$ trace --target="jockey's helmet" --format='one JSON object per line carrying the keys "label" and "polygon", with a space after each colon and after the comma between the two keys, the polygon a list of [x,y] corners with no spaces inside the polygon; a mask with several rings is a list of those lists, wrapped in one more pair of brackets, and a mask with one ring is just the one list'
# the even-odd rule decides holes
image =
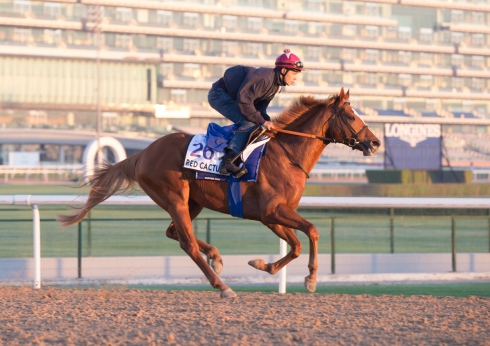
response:
{"label": "jockey's helmet", "polygon": [[292,53],[289,49],[285,49],[283,54],[277,57],[276,61],[275,62],[275,66],[280,69],[283,68],[294,70],[298,72],[301,72],[304,68],[303,62],[301,61],[299,57]]}

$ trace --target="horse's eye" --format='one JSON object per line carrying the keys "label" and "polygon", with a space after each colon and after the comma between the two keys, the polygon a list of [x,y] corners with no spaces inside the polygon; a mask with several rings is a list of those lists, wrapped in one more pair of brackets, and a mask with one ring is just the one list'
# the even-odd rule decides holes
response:
{"label": "horse's eye", "polygon": [[349,120],[355,120],[355,117],[350,115],[348,117]]}

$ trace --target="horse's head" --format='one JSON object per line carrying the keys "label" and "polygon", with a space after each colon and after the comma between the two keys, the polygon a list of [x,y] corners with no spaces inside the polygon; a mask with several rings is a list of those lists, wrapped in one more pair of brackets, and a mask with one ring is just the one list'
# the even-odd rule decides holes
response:
{"label": "horse's head", "polygon": [[345,93],[343,87],[332,106],[332,115],[329,121],[329,127],[328,131],[332,138],[337,142],[342,143],[354,149],[362,151],[364,156],[370,156],[378,151],[381,145],[380,141],[372,132],[358,114],[351,106],[349,102],[349,90]]}

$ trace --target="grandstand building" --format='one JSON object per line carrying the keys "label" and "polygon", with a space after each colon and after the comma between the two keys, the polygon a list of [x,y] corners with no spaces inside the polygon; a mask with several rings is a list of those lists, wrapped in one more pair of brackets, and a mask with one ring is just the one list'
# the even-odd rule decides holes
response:
{"label": "grandstand building", "polygon": [[[457,156],[462,166],[490,162],[490,146],[484,144],[490,137],[490,37],[490,4],[486,1],[392,0],[348,1],[297,0],[190,0],[186,1],[114,0],[62,0],[54,1],[0,0],[0,128],[52,128],[95,131],[98,104],[100,108],[103,132],[138,132],[161,135],[175,128],[191,132],[204,128],[211,121],[226,124],[226,120],[209,107],[206,94],[212,83],[221,77],[226,68],[236,64],[272,66],[275,58],[287,47],[304,60],[306,70],[294,86],[287,87],[271,102],[271,113],[278,112],[300,95],[327,96],[338,92],[342,86],[350,89],[352,103],[382,139],[384,122],[440,123],[453,159]],[[13,149],[12,144],[3,144],[0,156]],[[335,155],[348,155],[346,151],[339,150]]]}

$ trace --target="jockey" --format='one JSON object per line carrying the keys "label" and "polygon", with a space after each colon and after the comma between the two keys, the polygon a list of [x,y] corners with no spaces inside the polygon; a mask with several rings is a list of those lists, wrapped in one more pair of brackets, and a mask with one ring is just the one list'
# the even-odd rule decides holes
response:
{"label": "jockey", "polygon": [[247,172],[246,169],[237,167],[232,161],[244,148],[250,133],[257,125],[261,125],[269,131],[273,130],[274,126],[270,117],[266,112],[268,105],[282,86],[291,85],[296,81],[298,73],[303,70],[303,64],[299,57],[292,53],[289,49],[285,49],[283,53],[275,60],[275,68],[251,67],[240,65],[234,66],[226,70],[223,77],[213,84],[208,95],[209,104],[216,110],[228,119],[239,126],[238,131],[233,134],[225,150],[219,169],[221,174],[232,173],[237,179]]}

